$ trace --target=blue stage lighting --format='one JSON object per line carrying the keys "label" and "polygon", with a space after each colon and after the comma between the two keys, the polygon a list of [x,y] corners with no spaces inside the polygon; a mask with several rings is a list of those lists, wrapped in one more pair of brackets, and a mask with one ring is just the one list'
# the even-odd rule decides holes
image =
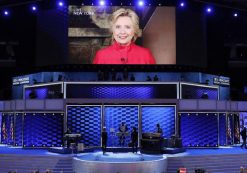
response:
{"label": "blue stage lighting", "polygon": [[58,2],[58,6],[62,7],[64,4],[64,2],[60,1]]}
{"label": "blue stage lighting", "polygon": [[144,6],[144,1],[140,0],[139,2],[138,0],[138,6]]}
{"label": "blue stage lighting", "polygon": [[183,3],[182,1],[180,4],[180,7],[184,7],[185,5],[184,1]]}
{"label": "blue stage lighting", "polygon": [[103,6],[105,5],[105,1],[104,0],[100,0],[99,3],[102,7]]}
{"label": "blue stage lighting", "polygon": [[37,6],[34,5],[31,7],[32,11],[36,11],[37,10]]}
{"label": "blue stage lighting", "polygon": [[6,16],[10,15],[9,14],[9,11],[5,10],[4,10],[3,14]]}
{"label": "blue stage lighting", "polygon": [[213,12],[212,11],[212,10],[209,6],[206,11],[209,13]]}

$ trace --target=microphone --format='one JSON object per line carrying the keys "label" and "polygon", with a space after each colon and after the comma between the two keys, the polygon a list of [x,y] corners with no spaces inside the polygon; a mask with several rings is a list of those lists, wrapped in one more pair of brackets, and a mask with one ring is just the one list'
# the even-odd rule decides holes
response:
{"label": "microphone", "polygon": [[121,57],[121,59],[120,59],[123,64],[126,64],[127,62],[127,58]]}

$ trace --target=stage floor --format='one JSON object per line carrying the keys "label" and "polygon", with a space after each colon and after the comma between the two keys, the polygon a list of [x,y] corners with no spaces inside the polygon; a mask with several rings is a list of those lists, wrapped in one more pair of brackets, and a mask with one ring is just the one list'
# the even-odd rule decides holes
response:
{"label": "stage floor", "polygon": [[[31,149],[24,148],[18,147],[12,147],[4,145],[0,145],[0,156],[4,162],[6,157],[17,158],[16,161],[18,162],[19,157],[26,158],[43,158],[35,156],[46,156],[49,158],[56,159],[60,158],[73,160],[73,165],[77,164],[77,168],[76,173],[81,173],[81,169],[85,173],[89,172],[98,167],[99,169],[95,172],[100,173],[101,169],[104,169],[108,173],[126,170],[127,166],[130,170],[135,168],[136,172],[146,173],[150,173],[151,169],[157,170],[157,172],[161,172],[167,168],[167,173],[173,173],[177,167],[181,167],[183,165],[190,169],[190,171],[195,169],[195,164],[197,168],[198,167],[202,167],[206,165],[211,160],[211,165],[205,168],[211,169],[212,165],[217,165],[217,169],[216,167],[215,170],[219,170],[224,165],[230,165],[231,168],[235,164],[235,168],[230,171],[223,173],[232,173],[237,171],[241,165],[246,165],[245,161],[247,154],[247,149],[241,149],[240,146],[234,146],[214,148],[187,148],[185,152],[181,153],[173,154],[158,154],[153,155],[149,154],[142,154],[139,152],[135,154],[131,152],[106,152],[105,156],[100,149],[94,150],[87,152],[75,154],[64,154],[49,152],[48,148],[40,149],[35,148]],[[192,166],[188,165],[190,164],[185,165],[186,160],[195,160]],[[232,157],[230,163],[225,163],[228,157]],[[204,160],[199,165],[198,160]],[[19,167],[18,172],[22,173]],[[172,162],[176,163],[173,165],[170,163]],[[220,161],[225,161],[221,164]],[[28,171],[23,171],[25,173]],[[6,172],[7,168],[4,171]],[[215,171],[210,172],[219,172]],[[193,158],[190,156],[194,156]],[[70,161],[72,165],[72,161]],[[57,173],[56,171],[53,173]]]}
{"label": "stage floor", "polygon": [[[247,149],[243,149],[238,145],[234,146],[230,146],[214,148],[187,148],[185,152],[181,153],[173,154],[163,154],[166,155],[168,157],[175,157],[186,156],[211,155],[215,155],[220,154],[218,155],[225,154],[247,154]],[[41,148],[28,148],[14,147],[0,144],[0,154],[14,154],[33,155],[58,155],[62,156],[67,155],[69,154],[62,154],[50,152],[48,148],[39,149]],[[92,150],[87,150],[90,152],[95,152]],[[118,153],[116,152],[108,152],[111,153]],[[98,151],[100,151],[100,149],[95,150]],[[128,153],[133,154],[130,152],[125,152]]]}

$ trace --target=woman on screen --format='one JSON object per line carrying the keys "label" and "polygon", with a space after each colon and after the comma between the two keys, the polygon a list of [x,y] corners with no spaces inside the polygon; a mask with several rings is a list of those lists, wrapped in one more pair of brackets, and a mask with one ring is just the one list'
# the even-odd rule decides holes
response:
{"label": "woman on screen", "polygon": [[146,48],[141,47],[135,44],[136,38],[142,34],[139,27],[139,18],[135,12],[129,9],[120,8],[120,9],[114,12],[111,19],[112,42],[112,45],[108,47],[102,49],[97,52],[95,58],[94,56],[93,64],[156,64],[155,60],[150,51]]}

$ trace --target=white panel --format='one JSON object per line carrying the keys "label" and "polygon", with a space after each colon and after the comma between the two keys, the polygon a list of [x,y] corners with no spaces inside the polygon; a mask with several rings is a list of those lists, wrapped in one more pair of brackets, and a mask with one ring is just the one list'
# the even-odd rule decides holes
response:
{"label": "white panel", "polygon": [[25,108],[25,100],[16,100],[15,102],[16,108],[16,110],[24,110]]}
{"label": "white panel", "polygon": [[44,108],[44,100],[29,99],[27,100],[26,101],[26,110],[42,110],[40,109],[44,110],[45,106]]}
{"label": "white panel", "polygon": [[46,99],[45,102],[45,109],[48,110],[62,110],[63,112],[64,108],[64,100],[62,99]]}
{"label": "white panel", "polygon": [[247,101],[239,101],[238,104],[238,111],[247,111]]}
{"label": "white panel", "polygon": [[220,101],[222,100],[218,101],[217,101],[216,105],[217,103],[217,110],[220,111],[226,111],[227,109],[227,102],[225,101]]}
{"label": "white panel", "polygon": [[4,101],[4,110],[6,111],[10,111],[11,109],[11,101]]}
{"label": "white panel", "polygon": [[179,100],[179,111],[186,110],[197,110],[197,100],[191,99],[182,99],[184,100]]}
{"label": "white panel", "polygon": [[236,101],[232,101],[231,104],[231,109],[229,110],[233,111],[237,111],[238,109],[238,105]]}
{"label": "white panel", "polygon": [[215,111],[217,107],[216,108],[216,104],[217,100],[198,100],[198,109],[201,110],[211,110]]}

